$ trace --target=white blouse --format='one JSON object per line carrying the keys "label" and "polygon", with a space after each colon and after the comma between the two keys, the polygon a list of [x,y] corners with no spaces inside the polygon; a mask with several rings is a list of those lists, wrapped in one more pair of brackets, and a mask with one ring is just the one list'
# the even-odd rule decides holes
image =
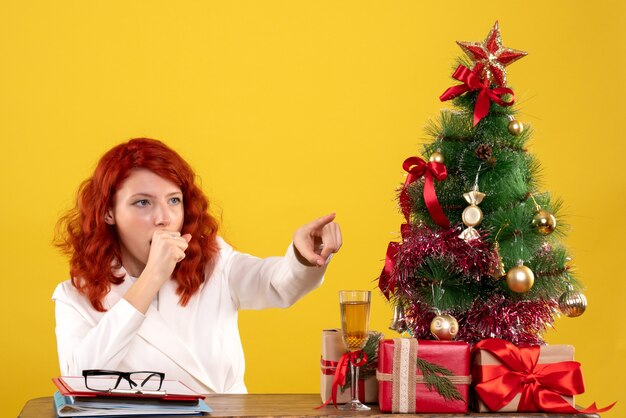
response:
{"label": "white blouse", "polygon": [[97,312],[84,295],[78,293],[69,280],[58,284],[52,298],[56,304],[56,335],[61,374],[65,376],[82,376],[82,369],[103,369],[127,371],[147,370],[165,372],[166,379],[180,380],[198,393],[246,393],[244,378],[245,361],[237,323],[237,310],[290,306],[307,293],[321,285],[325,268],[304,266],[297,259],[291,244],[285,256],[262,259],[238,252],[221,239],[217,238],[220,249],[214,270],[184,308],[179,303],[175,281],[169,280],[162,287],[144,316],[122,297],[136,279],[127,274],[121,285],[113,285],[102,303],[108,312]]}

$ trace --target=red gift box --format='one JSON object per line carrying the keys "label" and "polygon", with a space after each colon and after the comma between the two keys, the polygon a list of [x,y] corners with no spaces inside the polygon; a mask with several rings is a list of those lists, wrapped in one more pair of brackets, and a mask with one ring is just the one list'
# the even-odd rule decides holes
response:
{"label": "red gift box", "polygon": [[[322,331],[322,347],[320,393],[323,404],[327,402],[332,398],[333,381],[336,373],[339,360],[346,350],[342,337],[342,333],[340,329],[330,329]],[[359,379],[358,390],[357,398],[364,403],[372,403],[376,402],[378,390],[378,384],[375,376],[371,376],[366,379]],[[339,405],[351,401],[351,388],[343,390],[337,386],[336,391],[336,400]],[[375,335],[377,339],[383,338],[381,334],[374,331],[369,335]]]}
{"label": "red gift box", "polygon": [[[471,380],[470,373],[470,349],[468,343],[449,341],[433,341],[402,338],[382,340],[379,346],[379,360],[377,372],[377,378],[379,382],[379,405],[381,411],[407,413],[419,412],[430,413],[463,413],[468,411],[468,393]],[[432,364],[449,370],[453,375],[444,377],[454,386],[463,399],[445,399],[435,388],[429,388],[426,384],[422,373],[417,365],[418,358]]]}
{"label": "red gift box", "polygon": [[584,393],[584,384],[580,364],[572,360],[574,351],[572,346],[563,345],[518,347],[507,341],[493,338],[481,341],[474,346],[472,372],[474,389],[477,394],[479,411],[496,411],[581,413],[597,413],[609,410],[613,405],[600,409],[593,404],[585,409],[577,410],[574,406],[574,395]]}

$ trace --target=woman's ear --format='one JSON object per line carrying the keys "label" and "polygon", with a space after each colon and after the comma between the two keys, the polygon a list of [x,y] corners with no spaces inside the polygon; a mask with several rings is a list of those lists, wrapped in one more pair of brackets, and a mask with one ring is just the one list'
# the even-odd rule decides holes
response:
{"label": "woman's ear", "polygon": [[115,221],[112,209],[110,209],[105,213],[105,217],[104,218],[106,223],[110,225],[115,225]]}

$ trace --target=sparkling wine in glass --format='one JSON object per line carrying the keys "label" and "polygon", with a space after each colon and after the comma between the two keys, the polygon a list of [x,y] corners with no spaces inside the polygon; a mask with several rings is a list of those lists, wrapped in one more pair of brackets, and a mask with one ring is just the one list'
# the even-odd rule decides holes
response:
{"label": "sparkling wine in glass", "polygon": [[[361,350],[365,345],[368,337],[370,302],[371,292],[362,290],[339,291],[343,337],[344,343],[350,352],[355,352]],[[370,408],[362,404],[358,399],[358,376],[359,368],[351,361],[351,401],[341,406],[340,409],[344,410],[361,411],[370,410]]]}

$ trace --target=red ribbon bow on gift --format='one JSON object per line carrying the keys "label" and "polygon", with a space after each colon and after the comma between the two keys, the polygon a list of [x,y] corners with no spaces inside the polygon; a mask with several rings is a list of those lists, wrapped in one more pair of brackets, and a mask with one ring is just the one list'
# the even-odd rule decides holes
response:
{"label": "red ribbon bow on gift", "polygon": [[[489,112],[491,101],[495,102],[502,107],[511,106],[514,102],[514,91],[505,87],[501,87],[490,89],[489,79],[481,79],[481,75],[479,71],[469,69],[463,65],[459,65],[451,77],[463,83],[463,84],[450,87],[440,96],[440,101],[447,101],[459,96],[468,91],[472,91],[479,90],[479,92],[474,110],[474,114],[473,125],[476,126],[480,120],[486,116]],[[510,101],[505,101],[500,96],[507,94],[513,96]]]}
{"label": "red ribbon bow on gift", "polygon": [[487,350],[500,361],[502,365],[481,365],[482,381],[475,386],[475,390],[486,405],[493,411],[499,410],[510,402],[517,394],[522,393],[517,411],[530,412],[537,411],[567,413],[598,413],[607,411],[612,408],[615,403],[605,408],[598,409],[595,403],[582,410],[578,410],[565,401],[561,395],[571,396],[585,392],[580,363],[572,361],[546,364],[538,364],[540,346],[532,346],[525,348],[519,348],[510,342],[500,339],[487,339],[476,344],[473,350]]}
{"label": "red ribbon bow on gift", "polygon": [[345,386],[346,381],[347,367],[351,363],[356,367],[360,367],[366,364],[368,357],[366,353],[362,350],[358,350],[353,352],[347,352],[342,355],[337,363],[334,377],[331,389],[331,397],[328,399],[321,405],[315,408],[317,409],[322,408],[332,401],[335,406],[337,406],[337,390],[339,386]]}

